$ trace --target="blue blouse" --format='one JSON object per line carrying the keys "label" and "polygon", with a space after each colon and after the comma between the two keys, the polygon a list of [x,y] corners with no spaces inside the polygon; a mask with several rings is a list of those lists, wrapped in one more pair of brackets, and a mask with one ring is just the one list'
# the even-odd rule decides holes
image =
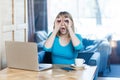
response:
{"label": "blue blouse", "polygon": [[76,34],[76,35],[80,41],[80,44],[76,46],[73,46],[72,43],[71,39],[70,41],[66,46],[62,46],[59,41],[59,37],[57,35],[55,38],[53,46],[50,48],[46,48],[44,45],[44,50],[50,52],[52,52],[52,63],[55,64],[73,64],[76,62],[74,61],[78,54],[78,50],[79,52],[83,47],[82,41],[82,37],[78,34]]}

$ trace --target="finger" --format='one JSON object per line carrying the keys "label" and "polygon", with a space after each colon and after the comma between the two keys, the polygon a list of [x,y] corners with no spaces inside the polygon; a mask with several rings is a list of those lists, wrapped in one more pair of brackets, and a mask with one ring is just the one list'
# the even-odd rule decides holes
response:
{"label": "finger", "polygon": [[66,18],[65,21],[65,25],[69,27],[72,26],[72,21],[68,18]]}
{"label": "finger", "polygon": [[61,18],[56,18],[55,22],[60,23],[61,22]]}
{"label": "finger", "polygon": [[69,18],[65,18],[64,22],[68,24],[70,21],[70,19]]}
{"label": "finger", "polygon": [[58,30],[60,29],[61,23],[56,22],[55,25],[55,29]]}

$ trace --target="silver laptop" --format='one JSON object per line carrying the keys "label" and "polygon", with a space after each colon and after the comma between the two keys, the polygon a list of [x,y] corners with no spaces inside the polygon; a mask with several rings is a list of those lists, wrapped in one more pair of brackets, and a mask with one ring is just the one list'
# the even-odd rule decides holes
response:
{"label": "silver laptop", "polygon": [[52,68],[52,64],[39,64],[38,61],[38,56],[37,47],[36,43],[32,42],[20,42],[6,41],[5,44],[6,52],[7,66],[11,68],[15,68],[29,70],[33,70],[38,71],[45,70],[51,68]]}

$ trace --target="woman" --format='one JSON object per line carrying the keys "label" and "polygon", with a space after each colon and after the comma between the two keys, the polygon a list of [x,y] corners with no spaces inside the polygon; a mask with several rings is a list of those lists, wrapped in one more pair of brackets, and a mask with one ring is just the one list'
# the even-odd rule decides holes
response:
{"label": "woman", "polygon": [[60,12],[57,16],[54,22],[53,32],[50,34],[44,45],[44,50],[47,51],[52,52],[52,63],[55,64],[73,64],[76,62],[74,61],[77,56],[79,49],[80,51],[83,47],[82,43],[82,39],[80,35],[74,33],[74,23],[72,17],[69,13],[64,11],[65,12]]}

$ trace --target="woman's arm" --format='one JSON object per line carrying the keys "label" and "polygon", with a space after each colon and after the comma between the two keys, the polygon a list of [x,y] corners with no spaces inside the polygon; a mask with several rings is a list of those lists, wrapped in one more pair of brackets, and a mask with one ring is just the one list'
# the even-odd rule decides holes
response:
{"label": "woman's arm", "polygon": [[55,26],[51,35],[49,36],[44,45],[44,47],[48,49],[52,48],[53,42],[54,44],[54,40],[60,28],[61,23],[58,23],[57,20],[59,19],[56,19],[55,22]]}
{"label": "woman's arm", "polygon": [[77,45],[81,44],[81,42],[78,38],[73,31],[71,27],[68,28],[70,36],[73,46],[79,46]]}
{"label": "woman's arm", "polygon": [[69,32],[70,37],[72,41],[73,46],[79,46],[77,45],[81,44],[81,42],[78,38],[73,31],[71,25],[72,27],[73,22],[68,18],[66,19],[70,22],[69,23],[65,25],[68,25],[67,28]]}
{"label": "woman's arm", "polygon": [[51,48],[54,42],[55,37],[57,33],[56,31],[53,31],[46,41],[44,45],[44,47],[48,49]]}

